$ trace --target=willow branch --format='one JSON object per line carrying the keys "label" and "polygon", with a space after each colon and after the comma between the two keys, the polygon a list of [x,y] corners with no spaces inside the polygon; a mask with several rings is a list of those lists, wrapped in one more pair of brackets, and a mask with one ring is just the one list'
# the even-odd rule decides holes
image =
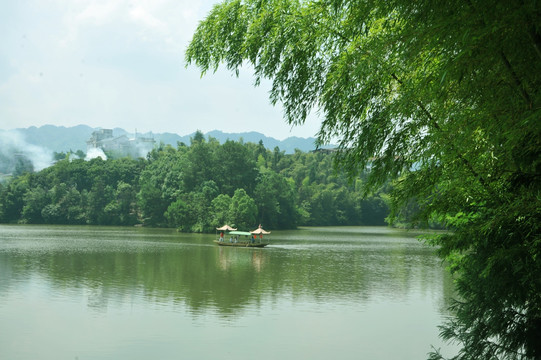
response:
{"label": "willow branch", "polygon": [[518,76],[514,70],[511,64],[505,55],[503,51],[502,52],[501,50],[500,55],[505,66],[510,73],[513,80],[516,86],[519,90],[526,103],[529,104],[530,108],[532,107],[532,103],[529,95],[525,90]]}
{"label": "willow branch", "polygon": [[[478,179],[481,184],[488,192],[492,192],[485,179],[474,169],[472,165],[455,147],[447,136],[444,136],[447,140],[452,151],[454,151],[460,160],[467,168],[471,172],[474,177]],[[438,132],[443,133],[443,131],[437,122],[432,115],[420,100],[417,100],[416,103],[419,108],[423,111],[431,122],[433,126]],[[397,81],[401,85],[403,85],[403,81],[394,73],[391,73],[391,77]]]}

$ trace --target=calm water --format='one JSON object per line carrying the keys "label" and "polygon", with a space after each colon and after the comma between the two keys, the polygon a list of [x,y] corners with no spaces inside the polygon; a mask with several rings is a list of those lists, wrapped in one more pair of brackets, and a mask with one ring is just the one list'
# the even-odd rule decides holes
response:
{"label": "calm water", "polygon": [[377,227],[310,228],[293,231],[272,231],[270,246],[264,249],[224,248],[213,244],[214,235],[179,234],[172,230],[135,228],[41,226],[0,226],[0,359],[256,359],[424,359],[433,346],[442,349],[446,356],[453,350],[439,340],[437,327],[447,315],[447,301],[452,295],[452,283],[433,251],[416,240],[414,234]]}

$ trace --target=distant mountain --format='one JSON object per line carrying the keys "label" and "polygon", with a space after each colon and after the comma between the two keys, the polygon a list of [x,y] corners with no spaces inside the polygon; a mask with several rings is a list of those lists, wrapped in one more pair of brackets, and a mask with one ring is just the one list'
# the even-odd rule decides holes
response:
{"label": "distant mountain", "polygon": [[38,128],[34,126],[27,128],[22,128],[16,129],[24,138],[27,143],[43,147],[52,150],[50,151],[62,152],[82,150],[86,152],[86,142],[90,137],[92,133],[95,129],[85,125],[81,125],[70,127],[47,125],[45,125]]}
{"label": "distant mountain", "polygon": [[305,152],[311,151],[315,149],[315,138],[311,138],[289,137],[282,141],[276,139],[257,132],[233,133],[225,133],[215,130],[206,134],[207,137],[210,136],[217,139],[221,144],[228,140],[238,141],[241,139],[245,142],[259,143],[262,139],[264,146],[268,149],[272,150],[278,146],[280,150],[289,153],[294,153],[295,149],[298,149]]}
{"label": "distant mountain", "polygon": [[[80,125],[72,127],[57,126],[51,125],[46,125],[39,127],[34,126],[27,128],[22,128],[16,129],[24,138],[28,144],[43,147],[52,151],[62,152],[82,150],[86,153],[86,142],[97,128],[93,128],[85,125]],[[287,153],[292,153],[297,149],[306,152],[311,151],[315,149],[315,138],[310,138],[290,137],[282,141],[276,139],[257,132],[233,133],[226,133],[216,130],[204,134],[207,139],[210,136],[217,139],[221,144],[228,140],[250,142],[257,143],[261,140],[266,148],[272,150],[276,147]],[[178,142],[182,142],[189,144],[195,133],[183,136],[172,133],[137,133],[138,136],[154,138],[158,144],[162,142],[176,147]],[[120,128],[113,128],[113,134],[115,137],[125,135],[132,137],[135,135]],[[0,130],[0,133],[7,133],[7,131]]]}

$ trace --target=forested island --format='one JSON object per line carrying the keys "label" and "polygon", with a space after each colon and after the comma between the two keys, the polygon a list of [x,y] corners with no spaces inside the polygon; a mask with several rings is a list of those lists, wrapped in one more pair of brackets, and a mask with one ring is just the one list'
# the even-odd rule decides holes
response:
{"label": "forested island", "polygon": [[74,158],[68,154],[57,154],[58,161],[53,165],[38,172],[24,171],[0,186],[0,223],[52,224],[141,225],[160,227],[173,227],[185,232],[212,232],[218,226],[228,223],[243,229],[249,229],[260,224],[270,229],[290,229],[302,225],[384,225],[389,211],[385,200],[389,184],[367,196],[363,196],[363,174],[351,181],[345,173],[333,167],[333,151],[323,151],[286,153],[275,146],[273,151],[266,149],[261,140],[258,144],[241,141],[227,141],[223,144],[209,136],[206,140],[202,133],[196,132],[189,145],[178,143],[177,147],[162,144],[150,152],[146,158],[93,159],[89,161]]}

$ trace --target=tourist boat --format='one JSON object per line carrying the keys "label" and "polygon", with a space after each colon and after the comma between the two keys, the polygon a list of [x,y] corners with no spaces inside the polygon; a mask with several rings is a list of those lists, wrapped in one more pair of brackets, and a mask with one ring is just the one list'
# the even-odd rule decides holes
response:
{"label": "tourist boat", "polygon": [[268,245],[270,242],[263,242],[263,235],[269,234],[271,233],[264,230],[259,225],[259,228],[255,230],[250,232],[238,231],[227,225],[224,226],[215,230],[220,231],[220,235],[218,239],[213,241],[217,244],[221,246],[246,247],[255,247],[262,248]]}

